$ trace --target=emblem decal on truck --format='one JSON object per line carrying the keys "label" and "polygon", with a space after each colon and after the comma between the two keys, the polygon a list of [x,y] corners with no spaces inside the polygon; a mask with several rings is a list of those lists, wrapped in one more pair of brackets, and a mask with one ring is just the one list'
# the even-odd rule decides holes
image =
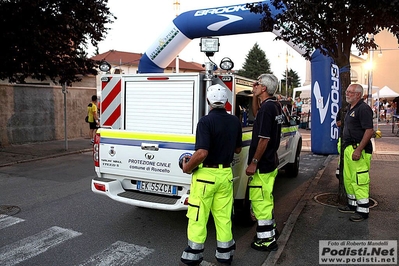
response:
{"label": "emblem decal on truck", "polygon": [[115,156],[116,152],[113,145],[112,147],[111,145],[109,152],[109,153],[111,156]]}
{"label": "emblem decal on truck", "polygon": [[150,153],[146,153],[145,156],[146,159],[150,160],[154,159],[154,155]]}

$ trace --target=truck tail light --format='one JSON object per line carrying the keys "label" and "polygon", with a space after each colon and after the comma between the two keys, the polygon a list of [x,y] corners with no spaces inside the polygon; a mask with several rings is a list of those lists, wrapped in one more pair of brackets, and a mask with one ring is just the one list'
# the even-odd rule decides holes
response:
{"label": "truck tail light", "polygon": [[94,186],[97,190],[105,192],[106,190],[106,188],[104,184],[102,184],[94,182],[93,184]]}
{"label": "truck tail light", "polygon": [[98,132],[95,136],[93,146],[93,159],[95,167],[99,167],[99,149],[100,139],[100,135]]}

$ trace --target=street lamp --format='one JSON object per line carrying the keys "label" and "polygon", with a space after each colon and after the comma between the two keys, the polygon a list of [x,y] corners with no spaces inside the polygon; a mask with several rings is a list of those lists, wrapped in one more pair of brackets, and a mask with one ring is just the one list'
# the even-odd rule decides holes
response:
{"label": "street lamp", "polygon": [[[373,58],[374,50],[372,47],[370,50],[369,57],[368,82],[368,97],[367,101],[370,107],[371,105],[372,107],[372,91],[373,73]],[[374,39],[374,35],[370,33],[369,37],[370,41]],[[377,120],[378,122],[378,119]]]}
{"label": "street lamp", "polygon": [[[288,77],[289,79],[288,67],[289,57],[293,57],[292,56],[289,52],[287,47],[286,51],[285,60],[286,65],[285,66],[285,96],[288,97]],[[282,86],[281,88],[281,82],[280,84],[280,92],[283,96]],[[277,56],[280,57],[280,56],[281,55]]]}

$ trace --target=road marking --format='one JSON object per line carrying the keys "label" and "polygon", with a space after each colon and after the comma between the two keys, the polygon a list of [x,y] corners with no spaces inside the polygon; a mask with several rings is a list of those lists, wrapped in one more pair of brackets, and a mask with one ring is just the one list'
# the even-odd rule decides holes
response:
{"label": "road marking", "polygon": [[6,215],[0,215],[0,230],[13,225],[22,222],[26,220],[24,220],[19,218]]}
{"label": "road marking", "polygon": [[148,255],[155,251],[145,247],[127,243],[122,241],[117,241],[110,246],[106,249],[90,257],[87,261],[83,262],[80,266],[96,266],[119,265],[117,266],[126,265],[135,265],[143,259]]}
{"label": "road marking", "polygon": [[83,234],[75,231],[54,226],[48,229],[26,238],[18,241],[12,244],[0,248],[0,265],[9,266],[17,264],[28,259],[36,256],[46,251],[51,248],[60,244],[68,240]]}

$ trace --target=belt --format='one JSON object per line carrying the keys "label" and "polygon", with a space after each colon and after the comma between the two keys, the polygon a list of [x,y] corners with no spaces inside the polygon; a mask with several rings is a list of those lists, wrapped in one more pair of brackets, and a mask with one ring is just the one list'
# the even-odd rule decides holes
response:
{"label": "belt", "polygon": [[229,164],[203,164],[203,167],[208,168],[219,168],[220,165],[222,168],[228,168],[232,166]]}

